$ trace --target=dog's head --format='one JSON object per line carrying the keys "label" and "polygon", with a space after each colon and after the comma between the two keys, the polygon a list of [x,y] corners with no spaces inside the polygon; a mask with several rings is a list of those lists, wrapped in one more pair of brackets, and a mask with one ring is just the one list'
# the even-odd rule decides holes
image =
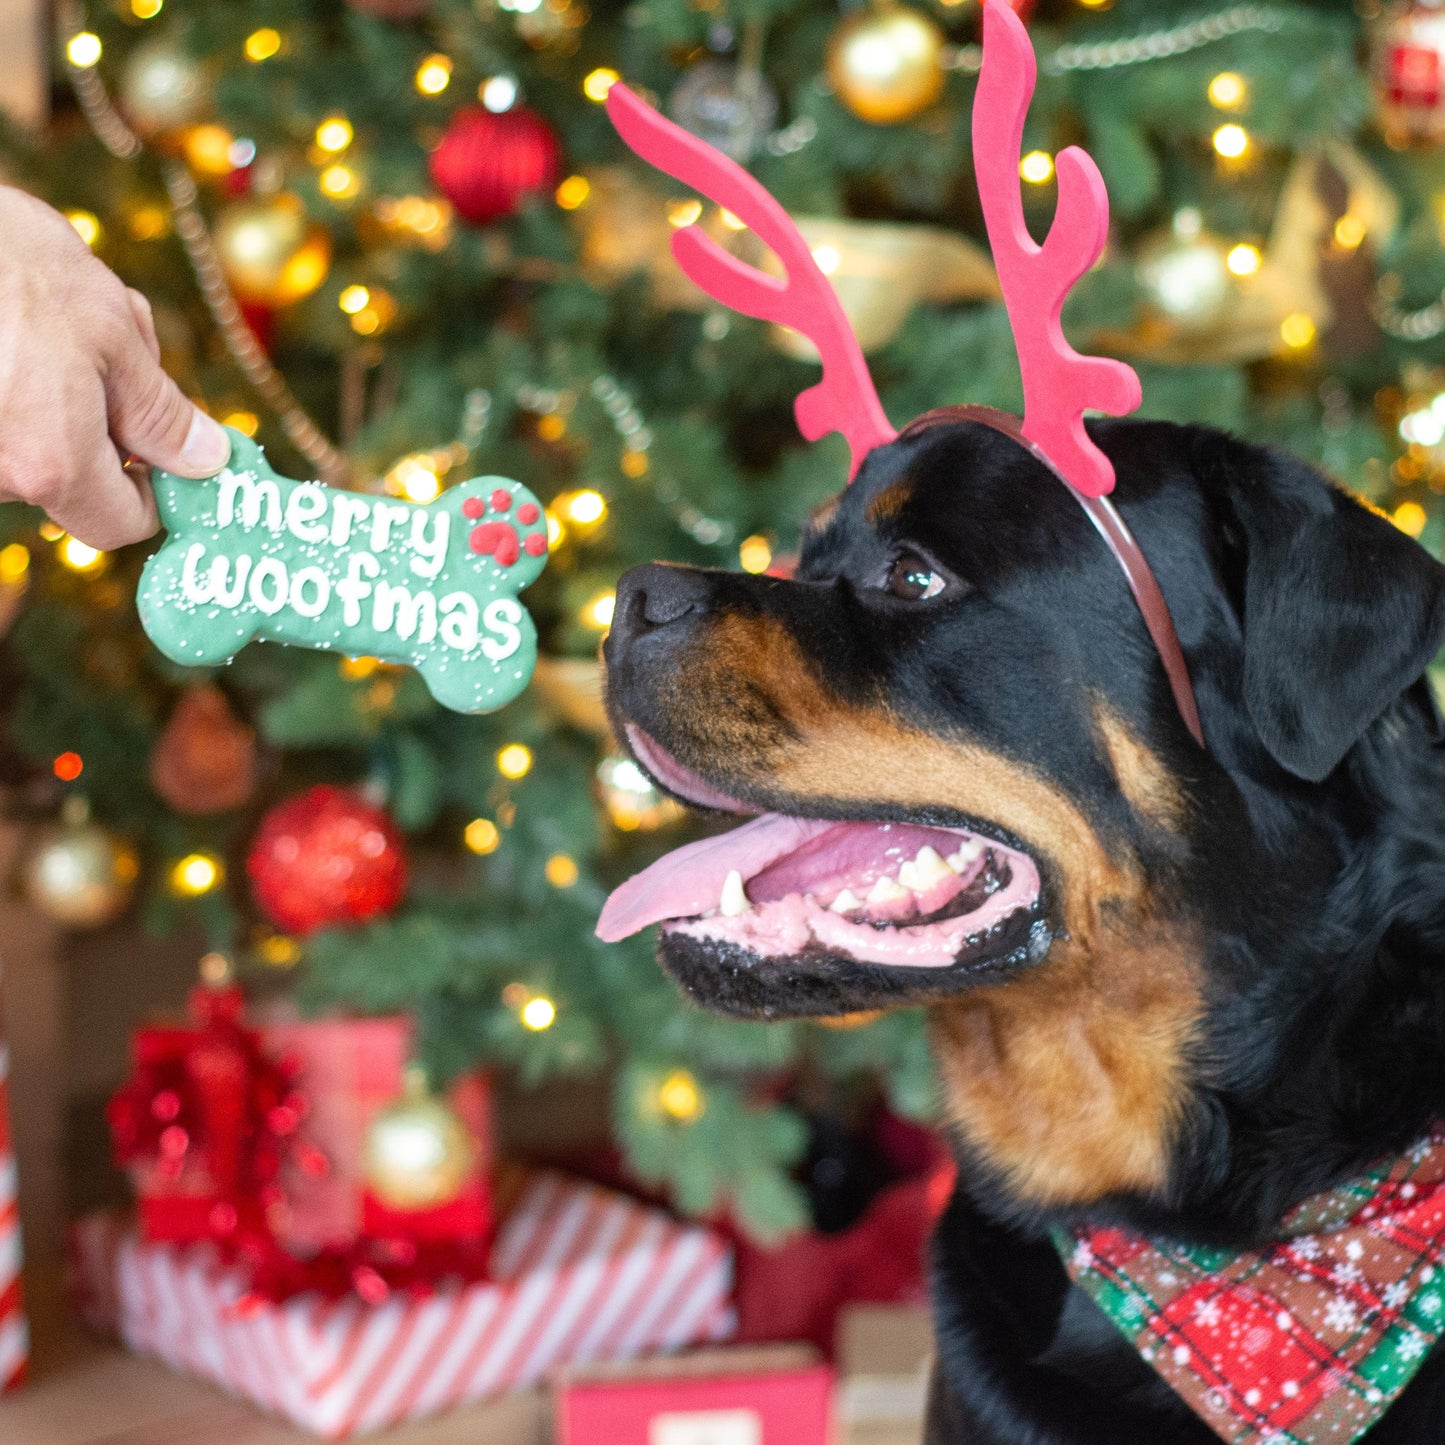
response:
{"label": "dog's head", "polygon": [[1209,750],[1190,739],[1124,578],[1073,496],[1019,445],[966,421],[876,448],[853,485],[812,519],[790,580],[664,566],[640,567],[623,578],[605,656],[614,727],[659,785],[694,805],[757,816],[725,833],[670,855],[617,892],[602,920],[604,937],[662,923],[661,960],[691,996],[712,1009],[780,1019],[931,1002],[952,1113],[969,1141],[1022,1195],[1044,1204],[1162,1188],[1211,1025],[1241,950],[1268,960],[1269,940],[1313,920],[1344,867],[1347,832],[1369,826],[1350,784],[1350,753],[1423,671],[1445,635],[1445,570],[1388,523],[1299,463],[1201,429],[1122,421],[1093,430],[1120,479],[1115,499],[1159,577],[1190,665]]}

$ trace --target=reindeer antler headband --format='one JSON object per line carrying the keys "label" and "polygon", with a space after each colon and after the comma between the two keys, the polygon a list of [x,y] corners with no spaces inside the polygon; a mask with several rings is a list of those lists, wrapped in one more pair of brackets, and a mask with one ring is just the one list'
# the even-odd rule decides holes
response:
{"label": "reindeer antler headband", "polygon": [[[1098,167],[1083,150],[1070,146],[1056,156],[1057,204],[1055,218],[1043,246],[1034,242],[1025,223],[1017,168],[1025,118],[1036,82],[1036,60],[1024,25],[1002,0],[983,0],[983,59],[973,111],[973,153],[983,213],[1019,358],[1025,401],[1023,421],[989,407],[953,405],[923,414],[900,433],[904,438],[945,422],[974,420],[1018,440],[1071,489],[1119,562],[1163,663],[1181,717],[1202,748],[1203,736],[1187,667],[1163,594],[1133,536],[1107,497],[1115,484],[1114,467],[1084,431],[1085,408],[1121,416],[1139,407],[1142,397],[1138,375],[1122,361],[1078,354],[1063,336],[1060,311],[1070,290],[1100,256],[1108,235],[1108,198]],[[719,151],[662,117],[621,83],[607,97],[608,114],[625,143],[643,159],[738,216],[779,259],[786,279],[778,279],[734,258],[694,223],[673,234],[672,251],[682,269],[702,290],[731,309],[796,330],[812,339],[821,355],[823,378],[795,400],[798,429],[809,442],[838,430],[851,448],[850,482],[871,450],[900,436],[887,419],[842,306],[787,212],[751,175]]]}

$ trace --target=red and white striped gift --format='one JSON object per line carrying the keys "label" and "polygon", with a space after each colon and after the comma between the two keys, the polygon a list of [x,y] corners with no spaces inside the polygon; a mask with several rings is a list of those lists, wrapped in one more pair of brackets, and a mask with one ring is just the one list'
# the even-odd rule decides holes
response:
{"label": "red and white striped gift", "polygon": [[221,1264],[208,1245],[147,1244],[128,1234],[116,1262],[121,1334],[131,1347],[210,1379],[327,1438],[338,1439],[534,1384],[560,1365],[637,1357],[727,1338],[734,1330],[732,1249],[717,1235],[605,1190],[551,1172],[532,1175],[499,1232],[490,1282],[443,1289],[427,1300],[396,1297],[378,1306],[303,1296],[280,1305],[238,1306],[246,1291],[243,1275]]}
{"label": "red and white striped gift", "polygon": [[18,1191],[18,1169],[9,1127],[8,1085],[9,1053],[0,1017],[0,1395],[17,1386],[25,1375],[29,1354],[28,1329],[21,1292],[21,1244]]}

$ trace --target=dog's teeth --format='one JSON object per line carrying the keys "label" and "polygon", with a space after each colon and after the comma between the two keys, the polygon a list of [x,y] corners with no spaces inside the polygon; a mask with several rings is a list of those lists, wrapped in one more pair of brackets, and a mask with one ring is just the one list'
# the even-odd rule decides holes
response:
{"label": "dog's teeth", "polygon": [[829,911],[840,914],[857,911],[863,906],[862,901],[857,898],[851,890],[845,888],[832,902],[829,906]]}
{"label": "dog's teeth", "polygon": [[[925,845],[918,853],[913,861],[914,871],[919,881],[913,885],[915,891],[922,893],[927,892],[944,880],[954,875],[954,870],[930,845]],[[900,869],[900,880],[903,873]]]}
{"label": "dog's teeth", "polygon": [[745,892],[740,872],[735,869],[728,873],[721,891],[720,910],[723,916],[735,917],[747,912],[751,906]]}
{"label": "dog's teeth", "polygon": [[983,842],[976,838],[970,838],[962,844],[955,854],[951,855],[948,862],[956,872],[962,872],[982,855],[984,848]]}
{"label": "dog's teeth", "polygon": [[877,879],[870,891],[866,901],[872,904],[878,904],[896,902],[909,896],[910,890],[891,877],[885,875]]}
{"label": "dog's teeth", "polygon": [[906,860],[901,865],[898,872],[898,883],[910,891],[915,893],[925,891],[925,887],[919,870],[914,860]]}

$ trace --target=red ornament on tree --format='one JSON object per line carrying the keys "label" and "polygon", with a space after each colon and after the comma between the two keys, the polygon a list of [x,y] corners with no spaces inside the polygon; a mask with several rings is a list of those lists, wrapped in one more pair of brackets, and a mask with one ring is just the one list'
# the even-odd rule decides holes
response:
{"label": "red ornament on tree", "polygon": [[1445,4],[1440,0],[1409,0],[1389,8],[1375,26],[1372,42],[1377,112],[1386,138],[1398,145],[1413,141],[1438,142],[1445,138]]}
{"label": "red ornament on tree", "polygon": [[326,925],[358,922],[393,910],[405,892],[408,870],[403,839],[389,817],[348,789],[322,785],[272,808],[262,820],[246,863],[257,903],[278,927],[304,935]]}
{"label": "red ornament on tree", "polygon": [[431,177],[463,219],[479,226],[511,214],[526,195],[551,189],[559,178],[560,146],[554,131],[540,115],[522,105],[498,114],[471,105],[456,112],[430,158]]}

